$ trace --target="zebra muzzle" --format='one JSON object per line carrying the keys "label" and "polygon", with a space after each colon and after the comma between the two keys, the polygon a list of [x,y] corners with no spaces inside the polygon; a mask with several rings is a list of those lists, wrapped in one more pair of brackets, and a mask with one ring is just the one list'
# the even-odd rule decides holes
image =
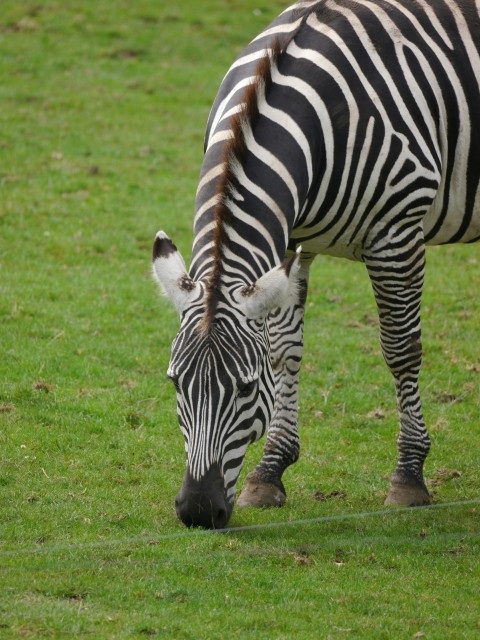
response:
{"label": "zebra muzzle", "polygon": [[201,479],[197,480],[192,477],[188,468],[181,488],[175,500],[175,507],[178,518],[188,527],[199,526],[210,529],[219,529],[225,527],[231,515],[232,506],[227,503],[225,496],[224,481],[218,465],[213,465]]}

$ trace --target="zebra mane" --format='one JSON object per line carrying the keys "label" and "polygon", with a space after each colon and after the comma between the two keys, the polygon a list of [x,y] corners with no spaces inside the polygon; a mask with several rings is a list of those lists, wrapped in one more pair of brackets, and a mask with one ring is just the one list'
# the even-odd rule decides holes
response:
{"label": "zebra mane", "polygon": [[232,136],[225,144],[223,155],[224,169],[217,186],[217,204],[214,210],[213,248],[212,252],[213,264],[206,286],[207,297],[204,330],[208,332],[211,327],[214,313],[220,297],[220,288],[224,250],[230,244],[226,226],[233,226],[234,218],[229,206],[229,201],[236,192],[238,183],[235,173],[235,167],[244,162],[248,151],[245,135],[246,124],[253,127],[259,115],[258,101],[260,93],[266,93],[272,83],[272,68],[276,66],[281,55],[285,50],[287,43],[282,42],[277,37],[271,45],[269,50],[258,62],[253,81],[245,90],[242,97],[242,108],[231,117],[230,123]]}

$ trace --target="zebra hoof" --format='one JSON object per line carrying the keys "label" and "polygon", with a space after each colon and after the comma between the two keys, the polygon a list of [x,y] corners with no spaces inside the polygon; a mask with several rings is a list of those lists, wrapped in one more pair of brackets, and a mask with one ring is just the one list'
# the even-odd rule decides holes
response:
{"label": "zebra hoof", "polygon": [[242,507],[280,507],[285,503],[286,495],[278,486],[272,483],[249,480],[247,476],[244,487],[237,501],[237,506]]}
{"label": "zebra hoof", "polygon": [[391,478],[390,488],[384,504],[388,506],[423,506],[431,503],[431,499],[423,480],[419,481],[416,477],[396,471]]}

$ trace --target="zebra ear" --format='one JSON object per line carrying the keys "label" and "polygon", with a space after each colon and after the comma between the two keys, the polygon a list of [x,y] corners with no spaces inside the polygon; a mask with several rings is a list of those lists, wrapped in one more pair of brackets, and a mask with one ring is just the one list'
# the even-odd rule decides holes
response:
{"label": "zebra ear", "polygon": [[175,245],[163,231],[159,231],[156,236],[153,247],[153,276],[159,284],[164,294],[168,297],[175,307],[178,313],[181,314],[195,296],[197,292],[198,285],[188,275],[183,258]]}
{"label": "zebra ear", "polygon": [[295,302],[298,295],[298,281],[297,276],[300,266],[300,261],[301,247],[299,247],[294,255],[279,266],[272,269],[261,277],[252,285],[244,287],[240,292],[240,307],[247,317],[253,319],[265,319],[274,308],[282,306],[290,302]]}

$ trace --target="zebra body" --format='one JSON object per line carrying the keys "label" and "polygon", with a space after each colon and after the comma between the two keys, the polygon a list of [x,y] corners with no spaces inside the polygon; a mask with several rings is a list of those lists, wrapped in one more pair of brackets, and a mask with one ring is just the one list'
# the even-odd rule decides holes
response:
{"label": "zebra body", "polygon": [[285,11],[243,51],[223,80],[207,123],[204,160],[197,193],[192,258],[188,275],[174,244],[161,232],[154,245],[154,271],[162,287],[173,300],[182,317],[181,328],[173,346],[169,373],[178,387],[178,413],[187,448],[187,474],[176,504],[180,518],[188,524],[223,526],[231,513],[236,482],[248,443],[260,437],[268,427],[264,458],[248,477],[239,502],[248,505],[282,504],[286,496],[281,477],[286,467],[297,459],[299,448],[297,426],[298,380],[303,338],[303,317],[310,264],[316,254],[328,254],[365,262],[379,309],[381,348],[396,385],[400,421],[399,462],[392,479],[387,503],[420,504],[429,501],[421,470],[430,445],[421,410],[417,379],[421,362],[420,302],[425,264],[425,244],[477,241],[480,231],[480,3],[467,0],[322,0],[297,3]]}

